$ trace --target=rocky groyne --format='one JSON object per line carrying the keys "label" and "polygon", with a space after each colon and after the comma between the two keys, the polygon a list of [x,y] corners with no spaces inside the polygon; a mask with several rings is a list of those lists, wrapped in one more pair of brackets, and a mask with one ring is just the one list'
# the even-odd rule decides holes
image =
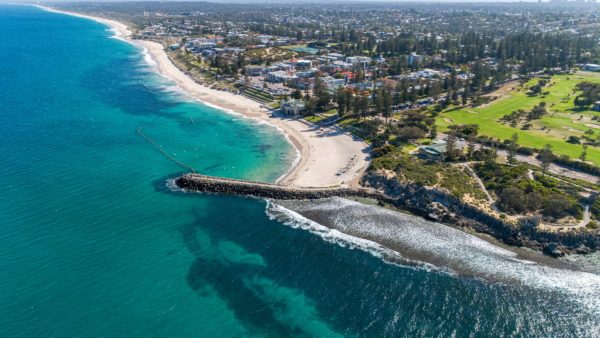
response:
{"label": "rocky groyne", "polygon": [[176,184],[179,188],[189,190],[203,192],[228,194],[287,200],[298,199],[308,200],[332,197],[352,197],[371,198],[386,202],[393,202],[393,200],[384,194],[372,189],[367,189],[343,187],[309,188],[303,188],[286,186],[274,184],[233,179],[222,178],[197,174],[186,174],[176,179]]}

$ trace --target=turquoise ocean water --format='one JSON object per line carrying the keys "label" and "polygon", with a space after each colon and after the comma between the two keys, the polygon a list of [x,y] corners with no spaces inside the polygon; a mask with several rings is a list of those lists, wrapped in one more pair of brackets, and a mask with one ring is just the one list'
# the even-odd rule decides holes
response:
{"label": "turquoise ocean water", "polygon": [[[551,336],[598,335],[599,311],[593,296],[600,283],[597,275],[529,269],[520,261],[518,274],[501,282],[475,276],[463,277],[430,265],[386,263],[374,247],[309,224],[298,215],[260,200],[212,195],[185,194],[169,189],[167,180],[184,171],[136,133],[140,129],[170,155],[202,172],[217,175],[274,181],[287,170],[296,155],[283,137],[272,128],[187,100],[173,85],[155,74],[140,50],[112,36],[105,26],[88,20],[43,11],[34,7],[0,5],[0,337],[76,336],[81,337],[127,337],[348,336],[476,336],[520,335]],[[442,225],[387,215],[374,217],[376,231],[397,223],[421,231],[406,241],[434,252],[463,255],[461,248],[435,247],[435,236],[451,237]],[[374,210],[334,200],[318,206],[330,215],[332,223],[366,220]],[[477,251],[481,240],[460,237],[473,245],[473,270],[501,266],[488,249]],[[338,210],[358,212],[351,221],[335,215]],[[555,273],[556,279],[541,278]]]}

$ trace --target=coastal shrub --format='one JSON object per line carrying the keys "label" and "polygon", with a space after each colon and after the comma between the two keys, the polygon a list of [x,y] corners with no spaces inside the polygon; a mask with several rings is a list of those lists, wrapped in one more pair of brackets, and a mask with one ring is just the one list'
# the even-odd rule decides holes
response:
{"label": "coastal shrub", "polygon": [[374,138],[378,135],[379,128],[382,123],[377,120],[368,120],[366,121],[362,121],[352,124],[352,129],[354,134],[355,134],[361,138],[372,142]]}
{"label": "coastal shrub", "polygon": [[578,219],[582,218],[582,209],[580,205],[575,202],[571,200],[566,196],[562,194],[555,193],[545,198],[544,208],[542,212],[544,215],[553,217],[558,219],[569,215],[573,216]]}
{"label": "coastal shrub", "polygon": [[374,149],[373,148],[372,154],[373,158],[377,158],[388,154],[392,152],[397,148],[392,145],[388,144],[388,145],[381,146]]}
{"label": "coastal shrub", "polygon": [[487,198],[475,180],[461,168],[446,164],[440,163],[427,163],[413,156],[401,153],[396,149],[381,157],[375,158],[372,163],[371,168],[376,170],[381,169],[392,170],[397,173],[399,179],[406,183],[413,183],[418,185],[440,189],[444,189],[457,198],[461,199],[467,194],[476,199],[482,200]]}
{"label": "coastal shrub", "polygon": [[600,224],[594,221],[590,221],[587,225],[586,223],[586,228],[590,230],[595,230],[600,229]]}
{"label": "coastal shrub", "polygon": [[459,125],[452,125],[448,127],[452,132],[454,134],[459,137],[461,137],[467,139],[471,137],[476,137],[479,131],[479,125],[477,124],[461,124]]}
{"label": "coastal shrub", "polygon": [[[497,205],[502,211],[515,214],[538,212],[545,216],[556,218],[562,218],[569,215],[578,218],[582,218],[582,208],[579,202],[578,194],[581,189],[548,176],[536,175],[534,181],[528,177],[528,167],[524,165],[511,166],[490,162],[475,165],[474,169],[483,182],[486,188],[494,192],[498,197]],[[596,209],[600,214],[600,202]]]}
{"label": "coastal shrub", "polygon": [[427,131],[419,127],[413,126],[404,126],[406,127],[401,127],[398,131],[396,135],[395,142],[393,142],[397,145],[410,141],[418,140],[419,139],[425,137]]}
{"label": "coastal shrub", "polygon": [[591,213],[595,218],[600,220],[600,198],[597,198],[592,204],[590,207],[590,211]]}
{"label": "coastal shrub", "polygon": [[532,148],[526,147],[520,147],[517,149],[517,153],[523,155],[527,156],[531,156],[534,154],[534,150]]}

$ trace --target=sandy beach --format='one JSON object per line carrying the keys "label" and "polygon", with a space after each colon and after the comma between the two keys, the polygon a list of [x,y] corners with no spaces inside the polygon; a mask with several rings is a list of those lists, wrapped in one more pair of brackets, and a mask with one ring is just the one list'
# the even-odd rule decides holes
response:
{"label": "sandy beach", "polygon": [[345,185],[356,186],[360,178],[369,165],[368,145],[363,141],[358,139],[336,127],[321,127],[309,123],[303,120],[293,119],[271,111],[259,103],[237,94],[217,90],[198,84],[179,69],[171,62],[163,46],[156,42],[144,40],[135,40],[130,37],[132,33],[125,24],[117,21],[39,6],[48,11],[72,15],[96,21],[109,26],[115,33],[115,37],[123,39],[145,50],[154,61],[153,65],[158,73],[174,82],[188,95],[193,98],[226,111],[237,113],[249,118],[256,119],[266,122],[280,130],[297,150],[299,157],[294,166],[278,180],[279,184],[307,187],[321,187]]}

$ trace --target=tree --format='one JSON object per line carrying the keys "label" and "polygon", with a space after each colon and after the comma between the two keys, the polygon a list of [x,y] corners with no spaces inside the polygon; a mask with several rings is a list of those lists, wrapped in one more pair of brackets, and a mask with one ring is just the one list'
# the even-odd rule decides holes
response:
{"label": "tree", "polygon": [[554,155],[552,152],[552,146],[548,144],[546,144],[540,152],[538,157],[541,163],[542,172],[545,176],[545,174],[550,164],[554,159]]}
{"label": "tree", "polygon": [[383,90],[374,90],[372,94],[372,107],[374,107],[374,114],[375,116],[379,115],[383,115],[383,96],[382,94]]}
{"label": "tree", "polygon": [[314,96],[318,96],[320,92],[324,90],[324,83],[322,79],[320,77],[316,76],[314,79],[313,92]]}
{"label": "tree", "polygon": [[312,97],[308,98],[305,97],[305,111],[306,115],[310,115],[314,116],[316,112],[316,108],[317,102],[316,98]]}
{"label": "tree", "polygon": [[520,213],[525,211],[525,203],[526,201],[524,191],[516,187],[506,187],[499,195],[499,199],[498,203],[501,209],[509,212]]}
{"label": "tree", "polygon": [[567,198],[561,194],[554,193],[554,194],[549,195],[546,199],[543,212],[544,215],[551,216],[558,219],[566,216],[569,212],[571,208],[571,204]]}
{"label": "tree", "polygon": [[295,99],[299,100],[297,99],[302,99],[303,96],[301,91],[297,89],[293,91],[291,95],[291,98]]}
{"label": "tree", "polygon": [[437,132],[437,128],[434,124],[430,129],[430,133],[429,137],[432,139],[436,139],[438,134]]}
{"label": "tree", "polygon": [[364,95],[360,95],[354,99],[354,106],[353,113],[357,116],[361,116],[365,121],[367,116],[368,108],[368,97]]}
{"label": "tree", "polygon": [[467,157],[470,158],[472,157],[475,151],[475,144],[476,138],[473,136],[469,136],[467,139]]}
{"label": "tree", "polygon": [[346,106],[346,96],[344,88],[341,87],[336,90],[335,99],[334,97],[335,102],[337,105],[337,111],[339,116],[343,116],[345,112]]}
{"label": "tree", "polygon": [[392,105],[393,101],[392,94],[387,90],[383,90],[383,116],[385,117],[386,123],[387,124],[392,112]]}
{"label": "tree", "polygon": [[462,99],[462,104],[465,105],[468,103],[468,99],[470,94],[469,85],[468,83],[465,83],[465,86],[463,90]]}
{"label": "tree", "polygon": [[426,132],[422,129],[418,127],[412,126],[407,126],[399,129],[397,134],[396,136],[396,140],[400,142],[404,142],[416,140],[424,137]]}
{"label": "tree", "polygon": [[582,151],[579,157],[579,159],[583,162],[587,161],[586,160],[587,154],[587,150],[588,146],[587,144],[583,144],[582,149]]}
{"label": "tree", "polygon": [[508,154],[507,159],[510,164],[514,164],[516,161],[515,157],[516,157],[517,150],[518,146],[517,142],[518,140],[518,135],[519,134],[515,133],[511,136],[511,140],[508,149]]}
{"label": "tree", "polygon": [[456,142],[457,144],[457,138],[455,135],[451,134],[449,135],[448,135],[445,141],[446,141],[446,152],[445,156],[447,161],[452,161],[456,159],[457,151]]}
{"label": "tree", "polygon": [[322,90],[317,94],[316,98],[317,102],[317,110],[322,111],[327,107],[330,101],[330,95],[328,91],[326,90]]}

